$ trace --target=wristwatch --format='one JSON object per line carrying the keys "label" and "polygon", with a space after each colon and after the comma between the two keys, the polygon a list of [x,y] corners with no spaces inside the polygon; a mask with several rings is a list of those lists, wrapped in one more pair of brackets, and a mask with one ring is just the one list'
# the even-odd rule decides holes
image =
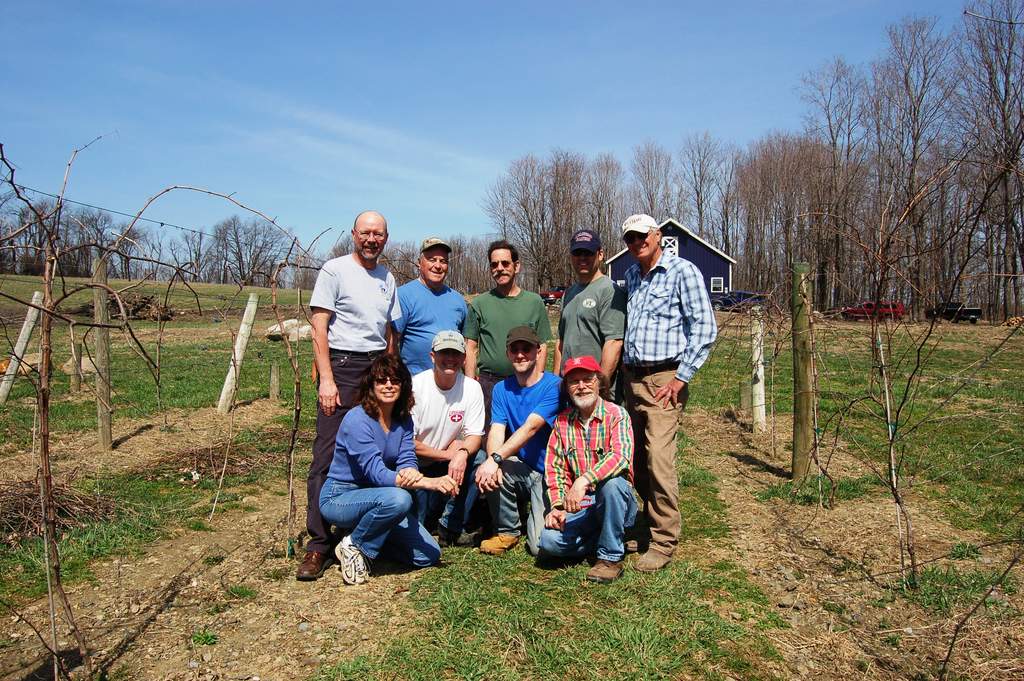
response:
{"label": "wristwatch", "polygon": [[490,457],[496,464],[500,466],[503,461],[503,457],[497,452],[492,452]]}

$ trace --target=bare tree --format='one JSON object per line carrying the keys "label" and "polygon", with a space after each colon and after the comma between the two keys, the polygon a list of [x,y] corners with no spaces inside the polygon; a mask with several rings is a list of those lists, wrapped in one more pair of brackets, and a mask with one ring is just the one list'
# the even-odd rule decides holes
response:
{"label": "bare tree", "polygon": [[699,135],[691,135],[686,138],[680,150],[679,162],[687,193],[692,206],[696,230],[699,235],[708,236],[713,190],[718,181],[724,162],[722,143],[706,131]]}

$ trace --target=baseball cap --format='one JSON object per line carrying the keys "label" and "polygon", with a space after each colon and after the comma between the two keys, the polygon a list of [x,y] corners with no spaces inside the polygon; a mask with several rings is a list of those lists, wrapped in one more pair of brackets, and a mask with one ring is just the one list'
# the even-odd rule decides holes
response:
{"label": "baseball cap", "polygon": [[507,335],[506,348],[515,342],[520,341],[526,342],[539,347],[541,342],[535,331],[530,327],[525,325],[512,328]]}
{"label": "baseball cap", "polygon": [[455,350],[461,353],[465,354],[465,341],[463,336],[456,331],[450,330],[442,330],[435,335],[432,341],[432,350],[436,352],[447,349]]}
{"label": "baseball cap", "polygon": [[651,215],[643,214],[635,214],[628,217],[622,224],[622,234],[624,235],[628,232],[632,231],[644,234],[648,233],[659,228],[657,223]]}
{"label": "baseball cap", "polygon": [[570,252],[580,249],[595,253],[602,248],[600,237],[595,231],[588,229],[580,229],[572,235],[570,243]]}
{"label": "baseball cap", "polygon": [[428,237],[422,241],[420,251],[421,253],[431,248],[439,246],[445,248],[450,253],[452,250],[451,246],[445,241],[438,237]]}
{"label": "baseball cap", "polygon": [[578,370],[583,370],[600,373],[601,369],[595,358],[591,356],[581,356],[568,359],[563,368],[563,376],[567,376],[571,371]]}

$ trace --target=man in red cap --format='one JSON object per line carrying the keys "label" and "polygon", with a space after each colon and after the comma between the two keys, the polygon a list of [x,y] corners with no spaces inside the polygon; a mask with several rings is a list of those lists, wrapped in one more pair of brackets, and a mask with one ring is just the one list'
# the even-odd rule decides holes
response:
{"label": "man in red cap", "polygon": [[557,416],[547,446],[544,469],[551,510],[545,518],[545,528],[541,535],[540,550],[543,556],[580,557],[596,553],[596,561],[587,575],[589,582],[608,583],[620,578],[623,571],[625,529],[634,523],[636,512],[636,503],[633,495],[631,466],[633,453],[632,427],[628,412],[608,399],[607,382],[595,357],[583,356],[568,359],[564,366],[563,387],[572,405]]}

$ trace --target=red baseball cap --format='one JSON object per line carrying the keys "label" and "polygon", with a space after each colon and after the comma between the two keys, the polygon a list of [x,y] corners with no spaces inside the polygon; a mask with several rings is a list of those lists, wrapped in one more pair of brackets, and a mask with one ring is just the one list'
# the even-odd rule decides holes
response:
{"label": "red baseball cap", "polygon": [[600,373],[601,369],[599,363],[591,356],[579,356],[581,357],[570,358],[565,364],[563,370],[563,376],[567,376],[571,371],[578,370],[583,370]]}

